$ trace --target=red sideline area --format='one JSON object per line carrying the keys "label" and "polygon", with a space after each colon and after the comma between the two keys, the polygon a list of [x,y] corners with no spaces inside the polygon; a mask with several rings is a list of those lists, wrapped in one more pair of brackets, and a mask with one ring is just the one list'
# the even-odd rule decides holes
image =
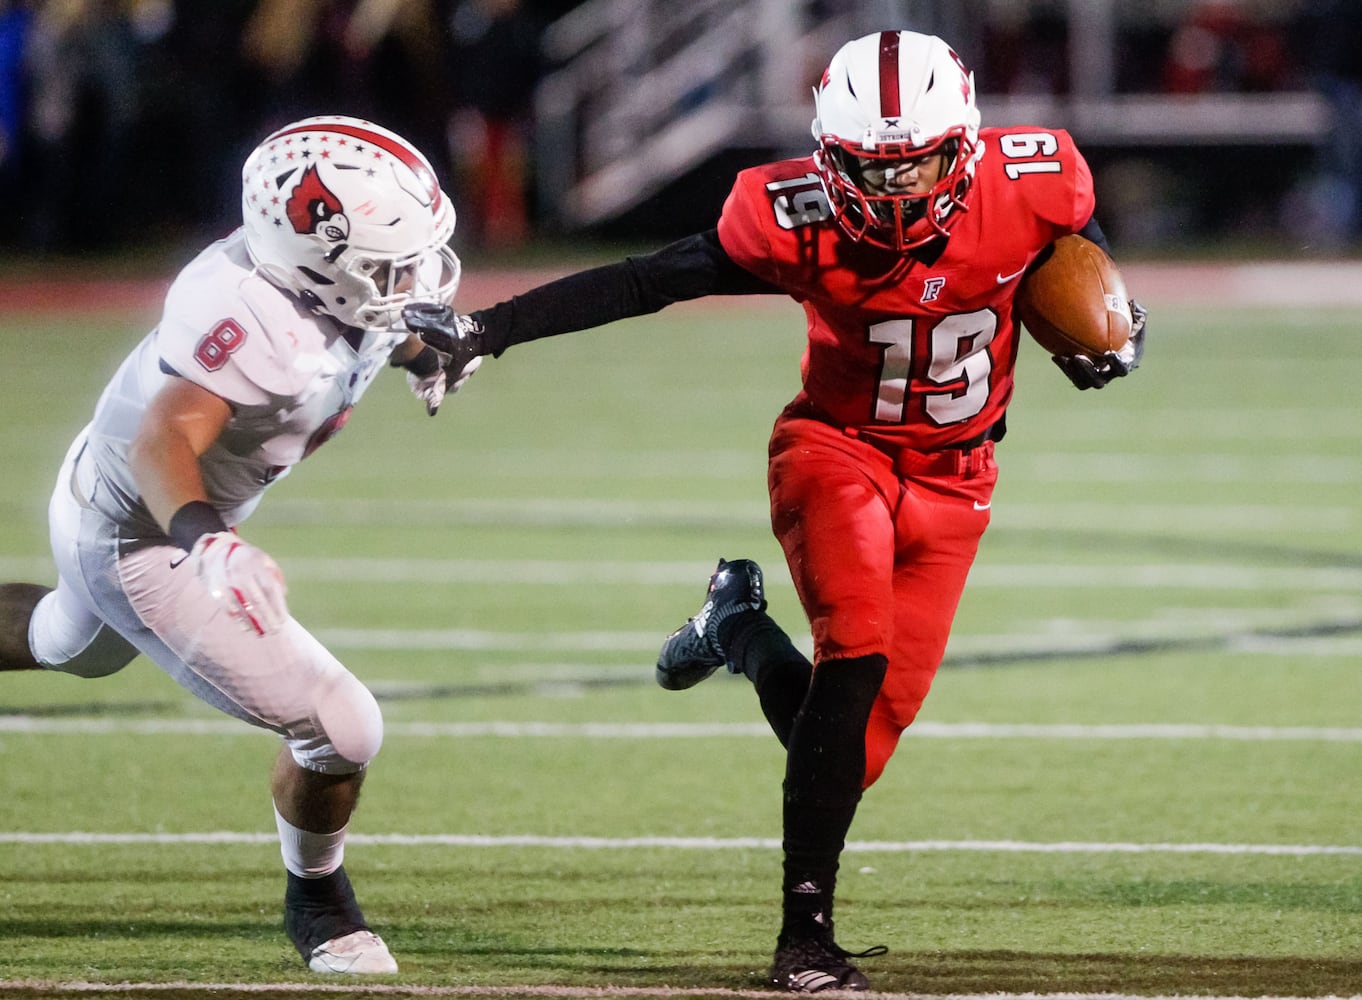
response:
{"label": "red sideline area", "polygon": [[[1362,261],[1262,261],[1249,263],[1132,263],[1122,268],[1130,292],[1147,305],[1295,307],[1362,307]],[[170,279],[149,281],[74,278],[47,280],[0,279],[0,312],[116,312],[156,314]],[[556,269],[501,269],[480,272],[467,266],[456,301],[460,308],[470,310],[489,305],[568,272],[571,265]]]}

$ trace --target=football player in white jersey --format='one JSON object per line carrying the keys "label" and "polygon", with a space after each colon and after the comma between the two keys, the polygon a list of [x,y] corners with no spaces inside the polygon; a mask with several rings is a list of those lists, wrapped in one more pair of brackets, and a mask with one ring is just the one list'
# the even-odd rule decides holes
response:
{"label": "football player in white jersey", "polygon": [[288,611],[284,578],[272,558],[236,532],[269,486],[338,431],[377,373],[388,364],[407,368],[409,385],[431,413],[472,371],[446,373],[445,359],[401,328],[401,309],[409,303],[448,304],[458,284],[460,263],[448,245],[456,212],[423,154],[390,130],[351,117],[319,117],[296,122],[270,135],[251,153],[243,168],[243,227],[201,252],[171,284],[160,323],[121,364],[65,458],[49,505],[50,535],[59,578],[55,589],[28,583],[0,584],[0,669],[47,669],[89,677],[109,675],[144,653],[191,693],[224,712],[284,737],[271,780],[286,877],[285,928],[304,961],[317,972],[392,973],[398,968],[384,941],[368,928],[342,865],[345,835],[367,764],[379,750],[384,728],[376,699]]}

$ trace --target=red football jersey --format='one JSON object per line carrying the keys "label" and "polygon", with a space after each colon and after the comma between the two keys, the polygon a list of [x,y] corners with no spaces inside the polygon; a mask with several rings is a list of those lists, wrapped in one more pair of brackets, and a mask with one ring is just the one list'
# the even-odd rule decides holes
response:
{"label": "red football jersey", "polygon": [[740,172],[725,205],[717,228],[724,250],[741,266],[784,290],[804,305],[808,320],[808,343],[801,365],[804,398],[828,420],[902,447],[931,451],[981,435],[1001,417],[1012,395],[1018,340],[1011,302],[1023,271],[1049,242],[1083,228],[1094,211],[1091,171],[1066,131],[1018,127],[980,130],[982,148],[969,207],[955,223],[941,255],[933,262],[852,242],[839,230],[811,157],[780,161]]}

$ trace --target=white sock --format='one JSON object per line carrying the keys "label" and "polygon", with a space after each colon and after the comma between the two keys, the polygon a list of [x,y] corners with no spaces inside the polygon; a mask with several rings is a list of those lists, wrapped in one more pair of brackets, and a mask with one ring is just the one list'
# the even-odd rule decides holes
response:
{"label": "white sock", "polygon": [[320,878],[330,874],[341,866],[344,854],[344,842],[348,825],[334,832],[325,834],[308,832],[294,826],[282,817],[276,806],[274,810],[279,836],[282,859],[287,870],[300,877],[311,879]]}

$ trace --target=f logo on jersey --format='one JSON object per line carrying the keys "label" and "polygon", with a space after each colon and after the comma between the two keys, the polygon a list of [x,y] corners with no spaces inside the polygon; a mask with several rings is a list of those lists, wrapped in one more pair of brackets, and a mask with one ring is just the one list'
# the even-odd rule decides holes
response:
{"label": "f logo on jersey", "polygon": [[308,166],[287,202],[285,208],[290,224],[297,233],[304,235],[318,235],[334,243],[347,240],[349,231],[349,221],[339,200],[322,182],[315,166]]}

